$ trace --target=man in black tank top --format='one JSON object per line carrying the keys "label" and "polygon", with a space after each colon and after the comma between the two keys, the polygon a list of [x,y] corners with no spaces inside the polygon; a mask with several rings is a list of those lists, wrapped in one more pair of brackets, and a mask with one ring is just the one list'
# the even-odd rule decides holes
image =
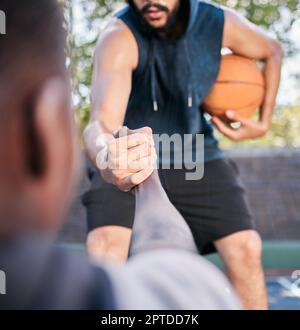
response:
{"label": "man in black tank top", "polygon": [[[203,114],[201,104],[213,85],[218,72],[221,48],[226,47],[234,53],[265,62],[266,93],[259,120],[255,122],[242,120],[229,110],[226,115],[232,120],[242,121],[239,129],[233,129],[217,118],[213,118],[214,124],[222,133],[236,141],[255,138],[263,135],[269,130],[279,82],[282,53],[279,43],[264,32],[230,9],[219,7],[207,2],[194,0],[130,0],[128,5],[113,17],[101,35],[95,54],[95,67],[92,91],[92,110],[89,124],[84,134],[85,145],[91,161],[88,172],[91,180],[91,189],[82,197],[87,209],[89,232],[87,244],[90,256],[96,259],[104,253],[110,253],[119,261],[127,260],[129,251],[131,230],[134,226],[135,202],[134,195],[128,191],[151,176],[155,155],[151,142],[151,133],[183,136],[188,133],[192,138],[189,146],[195,155],[197,150],[194,143],[196,134],[204,134],[204,176],[202,180],[189,181],[184,178],[188,170],[175,168],[178,164],[172,163],[171,169],[159,169],[158,174],[169,199],[184,218],[192,232],[198,251],[204,255],[217,249],[225,263],[231,280],[247,308],[267,308],[267,302],[261,260],[261,239],[256,231],[243,186],[240,181],[236,165],[230,160],[225,158],[214,136],[212,127]],[[116,138],[113,133],[123,125],[138,130],[128,136],[129,145],[116,152],[124,137]],[[158,197],[145,214],[161,207]],[[158,165],[163,165],[165,159],[158,154]],[[113,168],[101,168],[105,162]]]}

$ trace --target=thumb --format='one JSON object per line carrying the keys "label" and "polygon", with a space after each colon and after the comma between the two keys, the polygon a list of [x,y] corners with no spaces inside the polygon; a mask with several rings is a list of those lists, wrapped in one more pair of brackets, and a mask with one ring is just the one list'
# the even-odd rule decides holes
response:
{"label": "thumb", "polygon": [[129,131],[131,131],[125,126],[120,127],[118,130],[117,130],[113,132],[113,136],[117,139],[121,137],[123,137],[129,135]]}
{"label": "thumb", "polygon": [[133,133],[144,133],[148,135],[152,136],[153,131],[152,130],[151,128],[146,126],[147,127],[142,127],[142,128],[131,131]]}
{"label": "thumb", "polygon": [[231,110],[227,110],[226,113],[225,112],[227,118],[232,121],[239,122],[244,125],[247,125],[249,122],[249,120],[240,116],[241,115],[236,114],[236,112]]}

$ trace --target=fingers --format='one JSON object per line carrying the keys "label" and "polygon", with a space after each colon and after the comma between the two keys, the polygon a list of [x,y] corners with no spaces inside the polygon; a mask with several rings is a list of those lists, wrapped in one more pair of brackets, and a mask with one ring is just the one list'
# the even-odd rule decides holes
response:
{"label": "fingers", "polygon": [[236,113],[236,112],[231,110],[227,110],[225,114],[227,118],[231,121],[239,122],[243,125],[249,125],[250,121],[249,119],[243,118],[237,114]]}
{"label": "fingers", "polygon": [[[108,146],[108,158],[112,161],[117,161],[121,162],[126,161],[131,161],[139,159],[145,157],[150,154],[154,146],[154,141],[149,137],[142,136],[138,133],[133,134],[133,135],[120,138],[116,140],[110,142]],[[118,166],[120,164],[114,164]]]}
{"label": "fingers", "polygon": [[144,127],[137,129],[133,130],[129,130],[129,134],[140,133],[146,134],[150,136],[152,136],[153,132],[151,128],[149,127]]}
{"label": "fingers", "polygon": [[234,129],[233,129],[228,126],[221,120],[217,117],[212,117],[212,120],[215,125],[220,132],[231,139],[234,140],[238,139],[238,131]]}
{"label": "fingers", "polygon": [[[137,159],[146,156],[143,150],[149,149],[154,146],[154,142],[152,134],[152,129],[148,127],[144,127],[140,129],[134,130],[130,130],[125,126],[120,129],[114,132],[115,139],[109,141],[108,146],[108,151],[110,155],[114,158],[122,157],[122,154],[127,154],[131,148],[132,150],[133,158],[129,160]],[[142,150],[142,153],[140,157],[134,156],[137,153],[141,153]],[[140,146],[142,147],[139,149],[134,149]]]}
{"label": "fingers", "polygon": [[113,135],[115,139],[129,135],[131,131],[127,126],[123,126],[113,132]]}
{"label": "fingers", "polygon": [[119,131],[119,138],[126,137],[128,135],[130,130],[125,126],[123,127],[121,127]]}
{"label": "fingers", "polygon": [[152,172],[156,165],[157,158],[152,133],[152,129],[148,127],[144,127],[136,130],[131,130],[124,126],[113,133],[114,139],[108,142],[108,155],[107,166],[110,172],[111,182],[118,186],[118,188],[124,191],[130,190],[136,185],[144,181]]}
{"label": "fingers", "polygon": [[129,149],[128,154],[128,162],[130,162],[138,160],[148,156],[152,154],[150,153],[153,152],[152,148],[154,148],[150,143],[146,143]]}
{"label": "fingers", "polygon": [[127,177],[120,183],[119,188],[120,189],[125,192],[127,192],[131,190],[131,189],[145,181],[152,173],[154,169],[152,168],[146,168],[141,171],[137,173],[131,175]]}
{"label": "fingers", "polygon": [[113,155],[109,155],[108,162],[108,166],[111,170],[115,169],[123,171],[127,177],[128,173],[127,172],[133,173],[141,170],[146,167],[155,166],[156,162],[156,151],[154,146],[141,145],[141,146],[129,149],[127,152],[123,153],[119,156],[115,157]]}
{"label": "fingers", "polygon": [[147,144],[149,141],[149,137],[148,137],[144,134],[139,133],[135,133],[131,135],[128,135],[109,141],[108,145],[108,149],[109,153],[116,157],[121,155],[122,153],[127,152],[128,149],[144,144]]}
{"label": "fingers", "polygon": [[141,171],[137,173],[132,175],[131,180],[131,181],[134,187],[135,186],[140,184],[144,181],[151,175],[154,169],[152,168],[146,168]]}
{"label": "fingers", "polygon": [[145,134],[152,136],[152,129],[149,127],[143,127],[138,129],[132,130],[125,126],[122,127],[113,132],[113,136],[116,138],[118,138],[123,137],[127,135],[131,135],[136,133],[140,133]]}
{"label": "fingers", "polygon": [[[235,141],[239,141],[243,139],[247,136],[247,131],[248,131],[252,130],[253,126],[253,122],[249,119],[243,118],[236,114],[236,112],[231,110],[227,110],[225,114],[226,118],[226,123],[222,120],[216,116],[212,117],[212,120],[215,125],[220,132],[229,138]],[[240,123],[240,127],[231,127],[229,123],[234,123],[232,122]]]}
{"label": "fingers", "polygon": [[135,186],[141,183],[149,177],[153,171],[155,167],[156,158],[156,154],[149,157],[142,158],[138,161],[133,162],[130,166],[126,171],[122,170],[114,170],[112,171],[116,179],[115,183],[119,188],[120,190],[125,191],[129,191]]}
{"label": "fingers", "polygon": [[146,157],[144,157],[137,160],[135,160],[128,162],[128,170],[133,172],[137,172],[149,167],[154,168],[155,166],[156,157],[155,156],[155,151],[153,151]]}

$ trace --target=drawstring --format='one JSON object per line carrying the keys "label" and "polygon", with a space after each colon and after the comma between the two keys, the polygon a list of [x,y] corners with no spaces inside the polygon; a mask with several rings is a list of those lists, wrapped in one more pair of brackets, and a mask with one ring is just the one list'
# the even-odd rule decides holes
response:
{"label": "drawstring", "polygon": [[156,85],[155,66],[155,50],[156,52],[155,45],[155,40],[154,36],[151,40],[151,71],[150,75],[151,83],[151,93],[153,105],[153,109],[154,111],[158,111],[158,104],[156,90]]}
{"label": "drawstring", "polygon": [[193,96],[192,85],[191,76],[192,72],[191,67],[191,60],[188,47],[185,38],[184,43],[184,48],[187,62],[188,66],[188,100],[187,104],[189,108],[192,108],[193,106]]}
{"label": "drawstring", "polygon": [[[151,73],[150,71],[151,95],[153,104],[153,108],[154,112],[159,110],[157,98],[156,83],[155,64],[155,60],[156,44],[155,37],[152,37],[151,42],[151,52],[150,56]],[[187,104],[188,108],[192,108],[193,106],[193,97],[192,82],[191,77],[192,71],[191,66],[191,60],[186,40],[184,40],[184,49],[187,62],[188,66],[188,95]]]}

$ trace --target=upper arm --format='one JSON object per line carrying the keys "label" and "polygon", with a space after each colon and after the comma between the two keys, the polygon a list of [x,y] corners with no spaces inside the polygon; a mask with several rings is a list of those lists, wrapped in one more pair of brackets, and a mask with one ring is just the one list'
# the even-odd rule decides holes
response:
{"label": "upper arm", "polygon": [[262,29],[254,24],[250,22],[245,18],[233,11],[234,10],[226,9],[224,10],[225,16],[225,22],[223,40],[223,47],[228,48],[237,54],[254,59],[260,60],[264,60],[269,57],[275,52],[280,49],[280,45],[275,39],[271,37]]}
{"label": "upper arm", "polygon": [[101,35],[97,44],[94,59],[94,66],[91,97],[92,107],[91,121],[98,119],[105,130],[112,131],[118,128],[123,122],[131,89],[131,85],[132,73],[137,66],[138,62],[138,50],[136,42],[130,30],[124,23],[119,20],[114,20],[105,30]]}

